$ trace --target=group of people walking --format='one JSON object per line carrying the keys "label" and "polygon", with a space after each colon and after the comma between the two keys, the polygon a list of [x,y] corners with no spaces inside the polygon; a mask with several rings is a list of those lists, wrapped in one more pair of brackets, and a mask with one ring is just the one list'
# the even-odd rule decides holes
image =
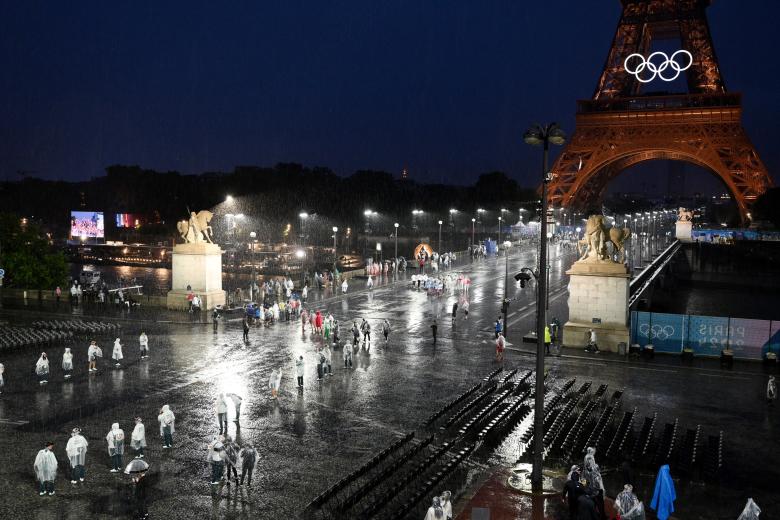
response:
{"label": "group of people walking", "polygon": [[[34,370],[40,385],[44,385],[48,383],[50,372],[50,360],[46,352],[42,352],[39,358],[36,362]],[[97,366],[98,360],[104,356],[102,350],[93,339],[87,349],[88,372],[93,373],[98,371]],[[70,348],[66,347],[63,353],[61,366],[64,380],[71,379],[74,366],[74,356]],[[114,342],[111,358],[115,368],[121,368],[124,359],[123,348],[120,338],[116,338]],[[141,360],[148,359],[149,355],[148,337],[143,331],[139,337],[140,355]],[[4,369],[0,370],[0,391],[4,383],[2,376]]]}

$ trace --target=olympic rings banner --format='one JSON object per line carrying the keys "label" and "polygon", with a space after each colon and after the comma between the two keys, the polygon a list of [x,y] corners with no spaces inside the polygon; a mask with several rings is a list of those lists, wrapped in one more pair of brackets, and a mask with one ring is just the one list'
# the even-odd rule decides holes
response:
{"label": "olympic rings banner", "polygon": [[690,52],[686,50],[678,50],[670,56],[661,51],[654,52],[646,58],[641,54],[635,53],[628,56],[624,61],[624,69],[627,73],[633,75],[640,83],[649,83],[657,78],[667,82],[675,81],[679,76],[681,72],[690,68],[693,62],[693,58]]}
{"label": "olympic rings banner", "polygon": [[681,353],[685,346],[692,348],[695,355],[706,356],[719,356],[722,350],[726,348],[732,349],[736,358],[761,360],[769,350],[780,354],[780,322],[776,321],[718,317],[639,312],[633,311],[631,315],[631,341],[642,346],[652,343],[656,352]]}

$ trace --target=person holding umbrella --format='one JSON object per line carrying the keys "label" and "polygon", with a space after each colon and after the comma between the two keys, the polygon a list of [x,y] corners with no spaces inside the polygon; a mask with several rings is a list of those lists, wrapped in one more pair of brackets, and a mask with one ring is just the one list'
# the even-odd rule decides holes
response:
{"label": "person holding umbrella", "polygon": [[146,506],[146,502],[149,482],[146,478],[146,473],[149,468],[149,464],[145,461],[138,459],[134,459],[125,468],[124,473],[131,476],[131,480],[133,485],[133,495],[136,517],[140,519],[145,519],[149,516]]}

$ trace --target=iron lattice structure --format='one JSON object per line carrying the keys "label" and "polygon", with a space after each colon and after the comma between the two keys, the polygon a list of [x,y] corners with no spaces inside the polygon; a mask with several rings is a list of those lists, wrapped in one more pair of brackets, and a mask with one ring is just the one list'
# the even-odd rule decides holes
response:
{"label": "iron lattice structure", "polygon": [[[722,179],[732,193],[743,219],[747,216],[751,203],[773,183],[741,123],[741,95],[727,92],[718,64],[705,12],[711,0],[622,0],[623,10],[612,45],[592,99],[578,102],[575,132],[552,167],[553,178],[549,186],[549,200],[552,205],[583,209],[597,204],[611,179],[630,166],[647,160],[666,159],[685,161],[707,168]],[[679,38],[682,47],[693,55],[692,65],[685,71],[689,93],[663,96],[643,94],[641,81],[624,70],[625,58],[634,53],[650,55],[652,41]]]}

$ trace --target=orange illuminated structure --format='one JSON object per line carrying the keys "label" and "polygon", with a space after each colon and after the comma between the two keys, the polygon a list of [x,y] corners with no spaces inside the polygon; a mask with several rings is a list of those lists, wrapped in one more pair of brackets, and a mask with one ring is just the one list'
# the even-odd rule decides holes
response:
{"label": "orange illuminated structure", "polygon": [[[547,190],[550,204],[583,210],[598,205],[610,180],[627,168],[644,161],[662,159],[685,161],[708,169],[721,178],[732,194],[744,220],[753,201],[773,183],[741,123],[741,94],[728,92],[723,81],[712,42],[705,12],[711,0],[622,0],[622,15],[602,73],[592,99],[578,102],[575,132],[552,168],[553,177]],[[646,92],[655,68],[668,77],[685,74],[688,92],[683,94],[654,93]],[[679,39],[680,49],[689,52],[678,54],[676,62],[669,62],[667,53],[653,52],[652,41]],[[664,78],[658,77],[655,84],[663,84]],[[640,67],[655,60],[654,66]],[[641,73],[634,74],[638,65]]]}

